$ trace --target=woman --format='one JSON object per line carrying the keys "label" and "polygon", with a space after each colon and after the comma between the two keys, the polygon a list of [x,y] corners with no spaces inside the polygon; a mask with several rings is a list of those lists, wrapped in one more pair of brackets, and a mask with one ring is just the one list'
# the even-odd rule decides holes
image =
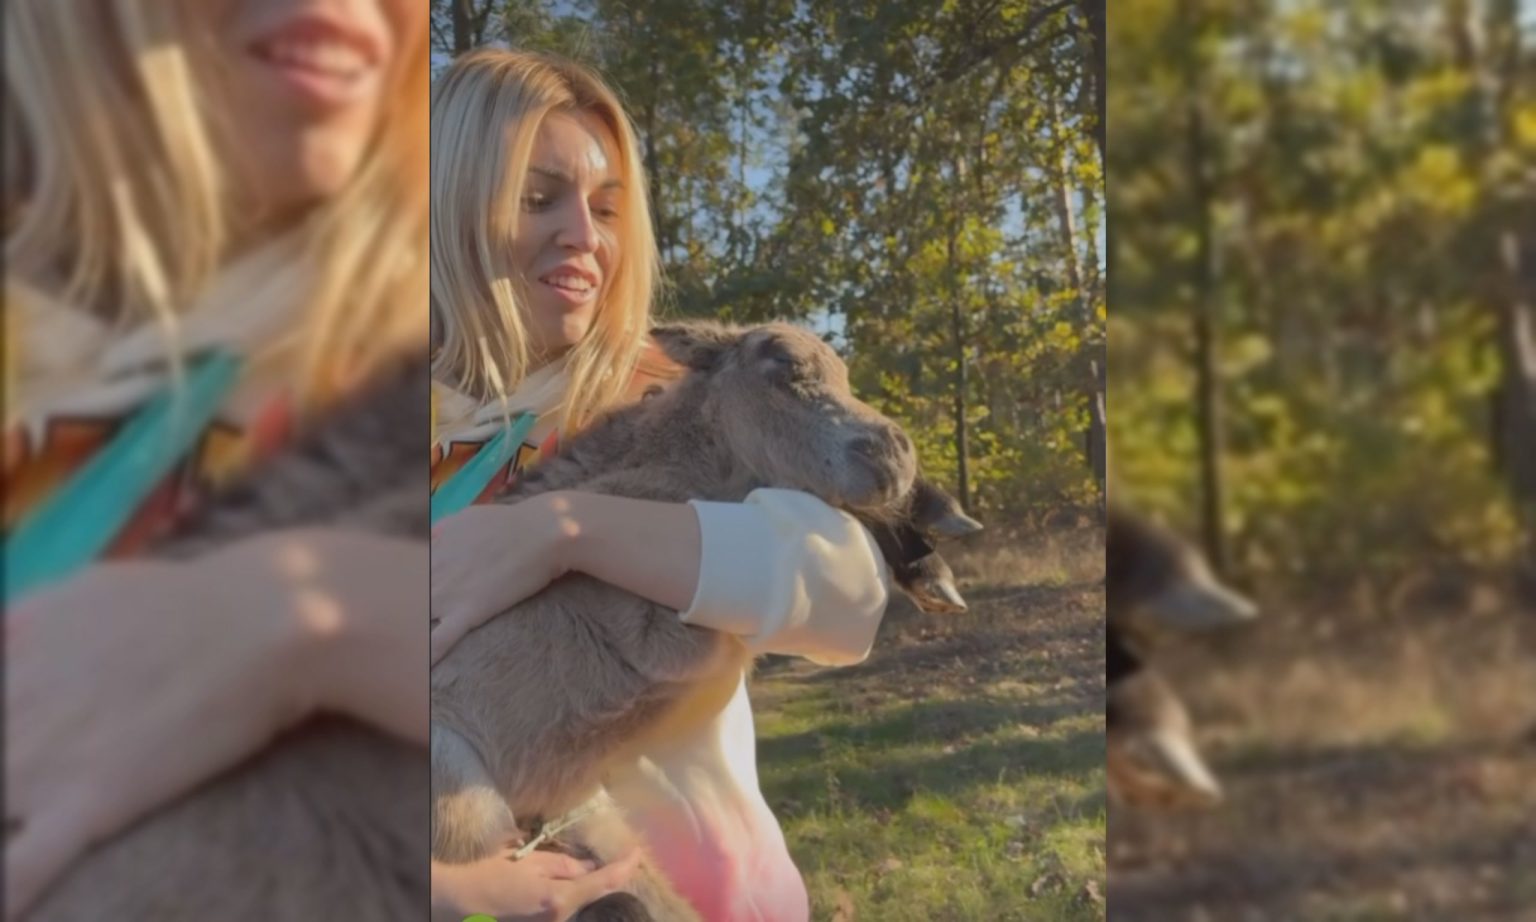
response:
{"label": "woman", "polygon": [[[593,74],[559,57],[485,50],[460,58],[437,80],[432,99],[432,289],[438,434],[433,456],[435,486],[446,482],[512,417],[531,411],[539,420],[525,443],[485,489],[483,499],[596,413],[661,386],[677,372],[646,341],[658,259],[634,132],[614,94]],[[762,489],[742,503],[665,504],[586,494],[545,494],[513,506],[477,505],[442,521],[433,537],[433,660],[473,627],[529,596],[566,571],[580,571],[677,610],[686,622],[738,634],[757,652],[795,653],[832,665],[864,659],[885,607],[889,579],[872,538],[854,519],[801,492]],[[752,715],[743,678],[732,701],[696,736],[668,740],[612,774],[608,789],[647,840],[656,862],[707,920],[805,920],[809,912],[805,888],[757,782]],[[490,911],[456,897],[451,868],[434,868],[435,899],[461,912]]]}
{"label": "woman", "polygon": [[[253,753],[275,734],[318,709],[347,713],[406,739],[425,743],[429,717],[423,656],[428,556],[419,544],[322,528],[271,534],[223,549],[188,566],[143,559],[142,552],[182,512],[204,501],[303,424],[322,424],[328,402],[368,383],[425,343],[427,9],[419,0],[89,0],[16,0],[5,5],[6,331],[5,528],[9,590],[16,538],[157,394],[190,391],[209,349],[237,357],[239,373],[190,450],[134,500],[99,561],[23,596],[5,612],[6,917],[16,918],[82,851]],[[302,594],[291,569],[297,560],[312,573]]]}

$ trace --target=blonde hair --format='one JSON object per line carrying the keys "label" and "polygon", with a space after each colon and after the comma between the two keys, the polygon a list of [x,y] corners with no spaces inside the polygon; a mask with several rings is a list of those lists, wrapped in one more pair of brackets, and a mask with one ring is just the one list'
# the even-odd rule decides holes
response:
{"label": "blonde hair", "polygon": [[566,59],[536,53],[483,49],[460,57],[438,77],[431,95],[431,295],[435,375],[482,401],[508,396],[526,377],[531,359],[525,317],[507,254],[517,231],[523,187],[536,134],[550,112],[590,112],[608,127],[617,143],[624,192],[618,220],[619,251],[591,329],[566,355],[568,383],[559,413],[561,428],[579,428],[596,412],[622,398],[636,367],[648,327],[659,263],[635,133],[616,95],[592,72]]}
{"label": "blonde hair", "polygon": [[[5,7],[5,220],[8,299],[18,294],[11,275],[56,298],[89,308],[123,330],[156,321],[173,338],[178,318],[229,263],[233,227],[228,158],[213,141],[214,118],[236,118],[205,92],[211,55],[218,53],[198,24],[199,0],[108,0],[104,2],[9,0]],[[424,341],[426,174],[427,151],[420,136],[428,95],[429,41],[424,28],[415,45],[403,50],[389,107],[373,144],[346,188],[313,208],[298,227],[297,255],[281,268],[294,274],[293,284],[273,287],[302,305],[301,322],[273,351],[297,357],[301,391],[338,367],[352,378]]]}

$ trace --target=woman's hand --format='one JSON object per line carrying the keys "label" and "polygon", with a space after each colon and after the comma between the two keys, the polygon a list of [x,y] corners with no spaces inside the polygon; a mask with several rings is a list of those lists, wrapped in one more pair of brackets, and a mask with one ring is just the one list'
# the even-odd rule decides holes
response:
{"label": "woman's hand", "polygon": [[570,498],[564,494],[551,491],[512,505],[474,505],[443,520],[432,533],[431,584],[431,661],[434,665],[458,640],[493,616],[537,593],[568,569],[569,541],[579,529],[572,518]]}
{"label": "woman's hand", "polygon": [[246,607],[254,592],[247,573],[211,560],[194,564],[148,562],[104,563],[16,605],[5,617],[5,664],[6,918],[16,918],[66,866],[83,851],[209,777],[239,762],[295,719],[302,710],[305,693],[298,680],[301,643],[293,621],[277,610]]}
{"label": "woman's hand", "polygon": [[578,571],[680,612],[688,608],[698,586],[701,551],[698,518],[690,505],[586,493],[557,491],[538,495],[511,506],[475,505],[441,522],[432,537],[432,614],[437,623],[432,630],[431,649],[434,664],[469,631],[528,598],[568,571]]}
{"label": "woman's hand", "polygon": [[81,852],[260,750],[274,736],[318,710],[342,713],[424,746],[429,732],[429,695],[421,611],[427,604],[428,549],[422,543],[331,529],[285,531],[253,538],[187,562],[138,561],[100,564],[15,606],[5,618],[6,917],[15,918]]}
{"label": "woman's hand", "polygon": [[598,870],[571,857],[537,850],[517,862],[509,860],[513,849],[509,846],[502,854],[467,865],[432,865],[433,908],[456,922],[471,914],[487,914],[502,922],[564,922],[584,906],[622,888],[635,871],[641,854],[639,850]]}

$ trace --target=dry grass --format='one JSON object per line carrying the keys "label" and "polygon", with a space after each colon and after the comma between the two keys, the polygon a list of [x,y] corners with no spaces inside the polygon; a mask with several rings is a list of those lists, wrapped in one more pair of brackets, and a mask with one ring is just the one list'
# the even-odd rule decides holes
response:
{"label": "dry grass", "polygon": [[1518,623],[1512,618],[1482,617],[1422,626],[1357,642],[1344,649],[1311,653],[1263,648],[1270,635],[1260,630],[1243,646],[1270,661],[1251,671],[1219,669],[1200,681],[1201,696],[1217,706],[1216,738],[1236,732],[1268,750],[1371,744],[1432,744],[1507,737],[1519,734],[1522,722],[1536,718],[1536,671]]}
{"label": "dry grass", "polygon": [[1128,920],[1487,920],[1536,919],[1536,749],[1524,736],[1536,719],[1536,617],[1485,600],[1456,609],[1427,609],[1384,620],[1351,619],[1341,608],[1270,611],[1264,624],[1244,634],[1163,657],[1200,727],[1201,743],[1228,788],[1228,803],[1212,813],[1161,817],[1128,810],[1112,816],[1110,918]]}
{"label": "dry grass", "polygon": [[1052,532],[1016,534],[986,532],[973,541],[952,549],[944,548],[944,554],[962,583],[977,586],[1001,586],[1012,585],[1057,586],[1102,582],[1105,570],[1102,531],[1094,527]]}

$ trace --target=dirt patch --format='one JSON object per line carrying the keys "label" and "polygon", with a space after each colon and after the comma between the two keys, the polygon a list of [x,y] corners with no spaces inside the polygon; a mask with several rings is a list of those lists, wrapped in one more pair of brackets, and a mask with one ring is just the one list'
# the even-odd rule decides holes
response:
{"label": "dirt patch", "polygon": [[783,680],[753,697],[761,705],[771,706],[799,687],[832,686],[847,694],[917,700],[941,690],[964,693],[992,688],[1007,692],[1042,686],[1071,691],[1085,705],[1103,701],[1103,586],[1089,583],[1055,587],[964,586],[964,592],[972,609],[964,615],[938,617],[921,614],[904,598],[893,600],[868,661],[853,666],[825,669],[798,658],[766,657],[758,666],[756,675]]}

